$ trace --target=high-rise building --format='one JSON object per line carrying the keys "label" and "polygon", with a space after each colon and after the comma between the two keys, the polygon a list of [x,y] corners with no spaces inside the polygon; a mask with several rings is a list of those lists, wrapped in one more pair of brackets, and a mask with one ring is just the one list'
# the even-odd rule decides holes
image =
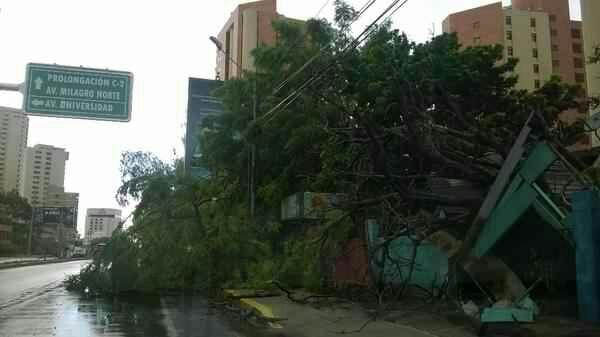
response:
{"label": "high-rise building", "polygon": [[24,179],[24,168],[27,145],[28,125],[28,117],[22,111],[4,107],[0,107],[0,192],[9,192],[14,190],[22,194]]}
{"label": "high-rise building", "polygon": [[217,37],[223,47],[223,52],[217,52],[217,77],[226,80],[232,78],[241,76],[243,70],[254,70],[254,64],[251,52],[261,43],[269,45],[274,44],[276,37],[275,33],[272,27],[272,21],[278,18],[277,9],[277,0],[263,0],[239,5],[232,13],[230,17],[221,30]]}
{"label": "high-rise building", "polygon": [[113,232],[119,225],[121,221],[121,217],[122,213],[121,210],[105,208],[91,208],[86,211],[85,232],[85,240],[88,242],[95,239],[104,238],[110,238]]}
{"label": "high-rise building", "polygon": [[[581,0],[581,8],[583,23],[584,55],[584,59],[587,60],[596,53],[597,50],[600,50],[600,1],[596,0]],[[596,63],[586,62],[586,67],[588,94],[593,97],[600,97],[600,63]],[[597,108],[590,113],[595,127],[600,127],[600,108]],[[600,140],[596,136],[592,136],[593,146],[600,146]]]}
{"label": "high-rise building", "polygon": [[27,148],[27,153],[25,167],[25,179],[23,196],[28,199],[31,205],[35,207],[45,206],[48,192],[51,185],[60,188],[64,188],[65,168],[69,155],[64,149],[48,145],[42,145],[38,144],[33,147]]}
{"label": "high-rise building", "polygon": [[225,80],[232,78],[240,77],[244,71],[251,71],[255,69],[252,51],[261,44],[272,45],[276,42],[276,33],[272,25],[274,20],[279,20],[283,19],[292,22],[302,23],[303,21],[285,17],[277,12],[277,0],[262,0],[239,5],[235,8],[230,17],[221,30],[217,37],[222,47],[222,51],[217,51],[216,64],[217,62],[216,73],[218,79]]}
{"label": "high-rise building", "polygon": [[[464,46],[471,46],[481,44],[503,44],[506,58],[519,58],[519,63],[515,70],[519,77],[518,88],[532,90],[540,87],[554,75],[558,75],[567,83],[580,85],[586,87],[581,21],[571,21],[568,0],[512,0],[512,6],[504,7],[500,2],[451,14],[443,21],[443,31],[447,33],[456,33],[460,43]],[[588,116],[586,111],[570,110],[561,114],[561,119],[569,123]]]}

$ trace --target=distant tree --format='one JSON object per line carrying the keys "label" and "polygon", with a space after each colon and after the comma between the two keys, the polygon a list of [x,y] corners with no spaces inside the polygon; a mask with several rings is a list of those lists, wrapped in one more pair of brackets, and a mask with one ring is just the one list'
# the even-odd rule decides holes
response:
{"label": "distant tree", "polygon": [[23,254],[26,250],[28,245],[29,231],[32,212],[32,209],[27,200],[28,199],[23,198],[15,191],[10,191],[12,192],[4,193],[0,192],[0,224],[10,225],[13,229],[11,240],[17,251]]}

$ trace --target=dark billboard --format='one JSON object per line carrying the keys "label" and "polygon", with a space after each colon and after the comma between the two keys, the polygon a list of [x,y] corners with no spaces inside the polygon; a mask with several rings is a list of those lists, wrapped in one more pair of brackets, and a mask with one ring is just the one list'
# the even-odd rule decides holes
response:
{"label": "dark billboard", "polygon": [[222,85],[221,81],[205,79],[189,78],[188,100],[185,144],[185,167],[186,173],[196,176],[204,176],[208,175],[208,171],[202,166],[201,159],[202,155],[199,142],[199,134],[203,121],[206,117],[218,115],[222,113],[222,105],[219,99],[214,96],[214,92]]}
{"label": "dark billboard", "polygon": [[75,208],[44,207],[33,208],[33,225],[52,225],[61,224],[66,227],[77,227],[77,209]]}

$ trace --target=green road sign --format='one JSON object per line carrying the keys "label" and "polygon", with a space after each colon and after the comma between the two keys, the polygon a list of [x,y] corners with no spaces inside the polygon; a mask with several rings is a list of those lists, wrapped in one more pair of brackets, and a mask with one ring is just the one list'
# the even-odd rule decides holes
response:
{"label": "green road sign", "polygon": [[121,121],[125,122],[130,120],[133,77],[131,73],[125,72],[53,65],[37,64],[31,63],[27,66],[23,107],[25,112],[32,115],[116,121]]}

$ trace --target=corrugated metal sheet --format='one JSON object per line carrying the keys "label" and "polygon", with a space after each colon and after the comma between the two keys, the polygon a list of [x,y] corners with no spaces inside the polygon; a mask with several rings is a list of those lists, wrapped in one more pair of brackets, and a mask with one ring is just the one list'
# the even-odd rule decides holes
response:
{"label": "corrugated metal sheet", "polygon": [[547,184],[550,190],[549,192],[556,195],[560,195],[564,191],[566,197],[570,200],[572,193],[586,190],[586,186],[580,183],[567,168],[563,162],[559,160],[557,160],[547,169],[543,177],[544,182]]}

